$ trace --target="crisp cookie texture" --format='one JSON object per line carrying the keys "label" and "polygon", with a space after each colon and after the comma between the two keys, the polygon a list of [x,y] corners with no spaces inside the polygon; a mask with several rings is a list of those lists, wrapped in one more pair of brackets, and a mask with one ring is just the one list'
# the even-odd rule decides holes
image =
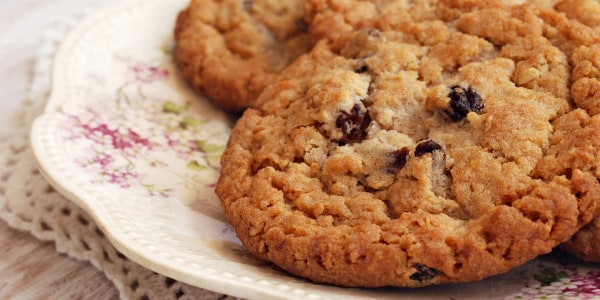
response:
{"label": "crisp cookie texture", "polygon": [[274,80],[277,74],[297,57],[310,49],[306,24],[304,18],[304,0],[191,0],[189,6],[179,14],[174,32],[177,45],[174,58],[180,67],[185,78],[199,92],[205,95],[220,107],[231,112],[239,112],[252,105],[265,86]]}
{"label": "crisp cookie texture", "polygon": [[555,6],[557,10],[565,13],[570,18],[575,19],[584,24],[598,31],[600,30],[600,2],[596,0],[564,0],[559,2]]}
{"label": "crisp cookie texture", "polygon": [[[500,4],[474,6],[463,0],[436,3],[435,15],[412,17],[407,13],[401,23],[385,24],[337,36],[331,44],[322,42],[286,69],[275,83],[266,88],[253,109],[248,109],[236,124],[222,158],[222,171],[216,189],[226,214],[242,242],[253,255],[272,262],[291,273],[316,281],[346,286],[376,287],[389,285],[410,287],[477,280],[507,271],[563,243],[600,213],[599,153],[600,147],[600,117],[578,107],[571,95],[572,56],[593,46],[595,36],[577,37],[562,13],[535,5],[507,6]],[[506,29],[491,31],[491,25],[474,22],[485,17]]]}
{"label": "crisp cookie texture", "polygon": [[[600,114],[600,43],[590,47],[581,47],[575,50],[572,56],[574,67],[572,74],[572,78],[573,84],[571,88],[572,97],[577,105],[588,110],[590,114],[597,118]],[[594,220],[571,238],[563,247],[566,250],[587,261],[600,262],[600,216]],[[573,162],[563,162],[566,163],[576,163],[580,164],[585,160],[587,165],[593,167],[596,174],[600,174],[600,169],[597,164],[600,164],[600,153],[595,154],[587,156],[583,155],[578,159]],[[584,118],[581,120],[574,120],[572,126],[573,130],[590,121]],[[588,142],[580,143],[577,147],[598,147],[598,144],[593,144],[594,138]],[[564,135],[564,143],[575,143],[575,136],[569,135]],[[589,134],[596,135],[600,134],[598,130]]]}
{"label": "crisp cookie texture", "polygon": [[[411,31],[416,34],[421,43],[431,45],[442,43],[448,39],[446,31],[438,30],[440,20],[456,23],[460,31],[480,36],[496,45],[520,43],[518,47],[509,45],[501,48],[502,55],[516,61],[516,69],[511,76],[516,85],[547,91],[561,98],[569,98],[576,106],[586,110],[591,115],[600,114],[600,3],[596,0],[530,1],[538,4],[518,5],[507,8],[504,3],[521,2],[517,0],[473,0],[451,1],[421,0],[408,1],[398,0],[308,0],[307,13],[313,19],[310,29],[312,38],[338,40],[339,36],[360,28],[377,28],[381,29]],[[584,260],[600,262],[600,247],[595,246],[600,240],[600,220],[596,220],[587,226],[563,247]],[[450,53],[448,49],[473,46],[452,38],[450,47],[437,46],[440,51]],[[569,61],[570,67],[552,57],[556,55],[565,55]],[[543,52],[538,52],[539,43],[545,44]],[[361,7],[360,14],[353,7]],[[421,20],[420,24],[413,24],[414,20]],[[434,77],[440,75],[436,70]],[[328,28],[337,28],[333,32]]]}

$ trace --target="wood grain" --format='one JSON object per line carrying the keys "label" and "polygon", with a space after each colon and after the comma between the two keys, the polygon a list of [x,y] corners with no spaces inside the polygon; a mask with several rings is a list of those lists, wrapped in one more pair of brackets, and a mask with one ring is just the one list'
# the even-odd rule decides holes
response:
{"label": "wood grain", "polygon": [[37,240],[29,234],[10,229],[5,222],[0,222],[0,271],[0,299],[118,299],[118,293],[112,282],[106,279],[103,274],[88,263],[75,260],[57,253],[54,248],[54,244],[49,242],[44,243]]}
{"label": "wood grain", "polygon": [[[6,223],[0,221],[0,299],[118,299],[118,292],[112,283],[89,263],[78,261],[57,253],[53,243],[41,242],[29,234],[11,229]],[[116,2],[115,0],[1,0],[0,5],[0,66],[0,128],[0,133],[6,133],[14,123],[11,117],[26,97],[35,59],[43,34],[47,28],[91,5],[98,7]]]}

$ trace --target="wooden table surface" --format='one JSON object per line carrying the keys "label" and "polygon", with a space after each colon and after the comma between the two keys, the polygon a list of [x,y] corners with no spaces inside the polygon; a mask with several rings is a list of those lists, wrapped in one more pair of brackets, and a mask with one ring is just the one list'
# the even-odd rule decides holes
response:
{"label": "wooden table surface", "polygon": [[[118,299],[118,293],[115,287],[103,274],[88,263],[75,260],[56,252],[52,243],[39,241],[27,233],[13,230],[0,220],[0,299]],[[14,111],[26,97],[35,57],[43,34],[48,27],[58,23],[62,19],[82,11],[91,5],[98,7],[117,2],[118,0],[1,0],[0,4],[0,100],[0,133],[9,129],[12,123],[10,117]]]}

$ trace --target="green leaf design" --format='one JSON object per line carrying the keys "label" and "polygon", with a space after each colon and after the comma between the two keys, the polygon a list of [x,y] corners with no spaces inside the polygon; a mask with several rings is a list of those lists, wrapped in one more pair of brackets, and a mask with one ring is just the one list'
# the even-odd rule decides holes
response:
{"label": "green leaf design", "polygon": [[154,184],[142,184],[146,189],[148,192],[152,193],[157,191],[157,189]]}
{"label": "green leaf design", "polygon": [[204,141],[196,141],[196,145],[199,151],[203,152],[204,153],[212,153],[210,154],[217,153],[221,153],[225,147],[226,146],[222,145],[211,143]]}
{"label": "green leaf design", "polygon": [[569,276],[566,272],[562,271],[558,271],[554,268],[542,265],[540,265],[540,272],[537,274],[533,275],[535,279],[544,285],[549,285],[554,282],[556,282],[563,278],[568,278]]}
{"label": "green leaf design", "polygon": [[168,101],[163,104],[163,109],[162,107],[163,112],[170,113],[179,114],[184,112],[188,110],[189,106],[189,103],[180,104],[170,101]]}
{"label": "green leaf design", "polygon": [[198,127],[206,123],[206,121],[198,119],[194,117],[190,116],[185,116],[180,122],[180,126],[182,129]]}
{"label": "green leaf design", "polygon": [[168,44],[165,44],[161,46],[159,50],[166,56],[171,56],[173,54],[174,48],[173,46]]}
{"label": "green leaf design", "polygon": [[198,161],[194,160],[192,160],[187,164],[187,168],[196,171],[203,171],[208,169],[210,168],[204,165],[201,165]]}
{"label": "green leaf design", "polygon": [[205,158],[209,165],[214,166],[220,164],[220,159],[221,155],[219,154],[209,154],[211,155],[206,155],[206,157]]}
{"label": "green leaf design", "polygon": [[164,194],[168,193],[169,190],[167,189],[161,189],[157,188],[154,184],[142,184],[150,194],[154,194],[155,193],[160,194]]}

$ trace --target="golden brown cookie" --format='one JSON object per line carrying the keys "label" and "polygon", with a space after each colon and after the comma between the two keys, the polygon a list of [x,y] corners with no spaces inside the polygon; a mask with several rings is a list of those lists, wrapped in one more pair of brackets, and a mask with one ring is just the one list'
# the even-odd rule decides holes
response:
{"label": "golden brown cookie", "polygon": [[568,19],[551,8],[534,5],[507,6],[491,1],[459,0],[438,2],[434,14],[404,15],[402,22],[390,24],[379,20],[380,26],[337,35],[332,43],[321,43],[286,69],[260,96],[254,108],[246,111],[236,124],[222,158],[222,170],[216,190],[226,214],[244,245],[253,255],[272,262],[291,273],[316,281],[346,286],[376,287],[389,285],[410,287],[478,280],[508,271],[564,242],[600,213],[600,116],[575,106],[592,97],[589,92],[576,101],[571,95],[574,66],[570,60],[586,47],[594,47],[597,36],[577,36],[589,33],[580,22],[572,26]]}
{"label": "golden brown cookie", "polygon": [[555,6],[557,10],[565,13],[570,18],[577,20],[582,23],[596,30],[600,30],[600,2],[596,0],[563,0],[559,2]]}
{"label": "golden brown cookie", "polygon": [[[571,92],[572,97],[576,105],[588,111],[590,115],[596,116],[600,115],[600,43],[589,47],[580,47],[575,50],[571,58],[573,66]],[[587,261],[600,262],[600,217],[598,217],[570,239],[562,248]],[[593,155],[585,156],[586,151],[582,151],[583,155],[578,161],[587,161],[586,163],[594,168],[595,174],[600,174],[600,169],[597,167],[600,162],[600,152]],[[577,147],[593,147],[598,146],[591,144],[595,140],[591,137],[588,141],[582,142],[572,135],[568,134],[563,137],[562,143],[577,143]],[[584,119],[580,121],[577,120],[571,125],[572,129],[578,128],[588,120]],[[599,130],[588,134],[596,135],[600,134]]]}
{"label": "golden brown cookie", "polygon": [[[562,51],[569,58],[573,85],[567,85],[569,71],[560,66],[551,67],[552,76],[547,75],[540,78],[538,64],[545,59],[539,56],[536,63],[531,57],[532,51],[528,54],[530,62],[519,62],[513,76],[513,81],[518,85],[547,90],[560,97],[570,97],[576,106],[584,109],[591,115],[600,114],[600,3],[596,0],[529,1],[509,0],[440,0],[362,0],[309,0],[307,12],[313,19],[310,30],[315,39],[326,38],[335,40],[341,35],[359,28],[373,28],[410,31],[410,26],[420,27],[424,25],[414,25],[406,19],[435,23],[441,20],[458,22],[457,26],[461,31],[481,36],[495,44],[503,44],[518,37],[533,35],[541,36]],[[600,220],[595,220],[569,241],[563,248],[585,260],[600,262]],[[439,43],[448,38],[432,24],[427,31],[416,29],[421,34],[419,38],[422,43]],[[518,61],[525,52],[505,46],[504,55]],[[530,3],[523,5],[515,5],[507,10],[506,4],[521,2]],[[361,7],[362,14],[355,11],[354,7]],[[535,43],[525,41],[531,47],[535,47]],[[337,28],[333,32],[327,28]]]}
{"label": "golden brown cookie", "polygon": [[175,59],[182,70],[184,77],[199,92],[205,95],[224,110],[232,112],[239,112],[253,103],[264,87],[274,80],[277,74],[297,57],[310,49],[307,33],[307,26],[304,19],[304,0],[192,0],[187,8],[178,15],[174,34],[177,44]]}

